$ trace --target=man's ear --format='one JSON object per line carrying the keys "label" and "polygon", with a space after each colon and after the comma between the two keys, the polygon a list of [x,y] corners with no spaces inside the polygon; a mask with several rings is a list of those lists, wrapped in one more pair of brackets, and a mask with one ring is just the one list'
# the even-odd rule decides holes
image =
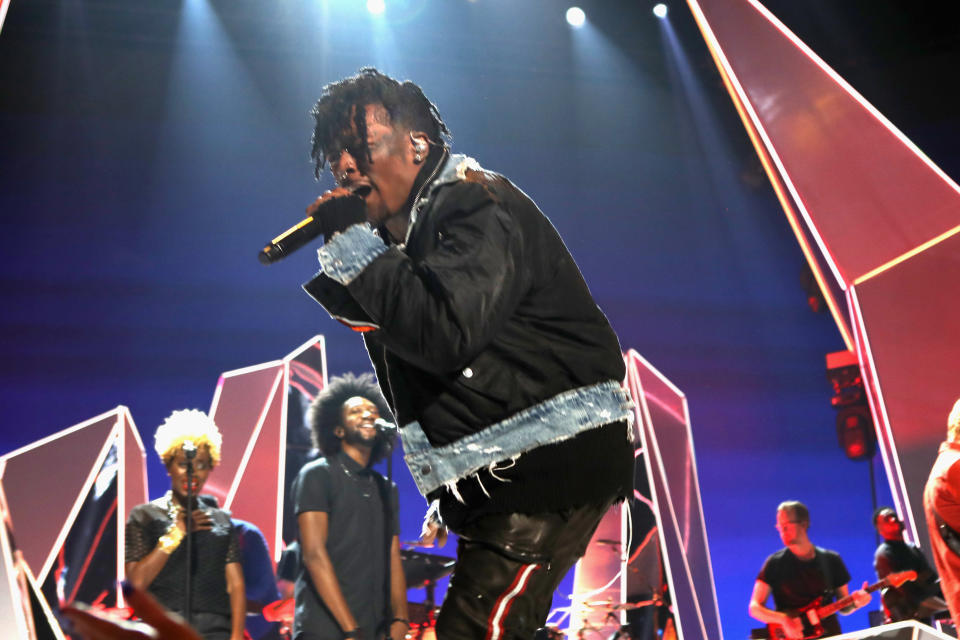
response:
{"label": "man's ear", "polygon": [[430,154],[430,142],[429,137],[425,132],[419,131],[411,131],[409,134],[409,138],[413,149],[415,162],[421,162]]}
{"label": "man's ear", "polygon": [[343,427],[338,425],[333,430],[334,435],[338,438],[342,439],[344,437],[345,431]]}

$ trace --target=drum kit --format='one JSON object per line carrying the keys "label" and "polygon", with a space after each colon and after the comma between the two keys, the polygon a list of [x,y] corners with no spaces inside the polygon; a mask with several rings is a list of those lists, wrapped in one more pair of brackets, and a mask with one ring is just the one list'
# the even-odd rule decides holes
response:
{"label": "drum kit", "polygon": [[[455,566],[455,559],[448,557],[426,553],[411,548],[401,550],[402,563],[408,589],[425,588],[425,598],[423,603],[408,602],[408,612],[411,625],[410,637],[419,640],[435,640],[435,630],[437,606],[435,600],[435,590],[437,582],[451,573]],[[409,547],[423,546],[416,542],[403,543]]]}
{"label": "drum kit", "polygon": [[[435,590],[438,581],[453,572],[456,559],[406,548],[401,550],[402,565],[408,589],[421,588],[425,589],[425,600],[421,602],[408,602],[408,614],[411,627],[408,637],[417,640],[436,640],[435,630],[437,607],[435,601]],[[264,618],[268,621],[281,623],[281,632],[289,635],[292,628],[295,608],[293,597],[279,600],[269,604],[263,610]],[[408,547],[423,546],[416,542],[404,543]]]}

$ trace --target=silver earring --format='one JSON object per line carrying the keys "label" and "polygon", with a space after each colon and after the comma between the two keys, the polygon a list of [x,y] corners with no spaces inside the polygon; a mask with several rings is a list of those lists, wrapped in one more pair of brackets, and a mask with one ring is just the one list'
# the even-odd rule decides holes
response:
{"label": "silver earring", "polygon": [[339,180],[342,184],[343,183],[347,180],[349,174],[345,171],[339,175]]}
{"label": "silver earring", "polygon": [[415,145],[415,155],[414,160],[418,163],[422,161],[422,155],[425,150],[425,146],[421,144]]}

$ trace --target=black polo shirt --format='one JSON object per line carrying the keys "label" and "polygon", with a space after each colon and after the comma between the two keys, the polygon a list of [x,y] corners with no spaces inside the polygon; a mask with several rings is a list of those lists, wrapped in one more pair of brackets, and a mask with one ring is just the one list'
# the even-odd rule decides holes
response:
{"label": "black polo shirt", "polygon": [[[309,511],[321,511],[328,514],[327,551],[346,602],[361,628],[370,636],[384,618],[387,593],[387,568],[389,560],[389,539],[398,534],[397,487],[391,483],[389,490],[389,511],[385,513],[382,496],[387,481],[374,470],[363,467],[341,451],[330,459],[323,457],[304,465],[294,482],[294,504],[297,515]],[[342,631],[315,589],[303,561],[298,566],[295,588],[296,611],[293,634],[295,639],[304,632],[311,636],[338,638]]]}

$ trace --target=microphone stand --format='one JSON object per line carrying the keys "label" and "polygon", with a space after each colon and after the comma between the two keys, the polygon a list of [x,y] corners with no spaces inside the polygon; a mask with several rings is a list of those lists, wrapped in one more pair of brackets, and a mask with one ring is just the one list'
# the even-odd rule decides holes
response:
{"label": "microphone stand", "polygon": [[387,458],[386,465],[388,486],[392,482],[393,466],[393,456],[396,440],[393,434],[386,435],[387,449]]}
{"label": "microphone stand", "polygon": [[184,590],[184,617],[188,625],[192,626],[192,553],[192,534],[193,518],[192,514],[193,498],[193,477],[194,473],[193,460],[196,454],[196,447],[184,447],[187,465],[187,486],[185,514],[186,540],[185,550],[186,554],[186,570]]}

